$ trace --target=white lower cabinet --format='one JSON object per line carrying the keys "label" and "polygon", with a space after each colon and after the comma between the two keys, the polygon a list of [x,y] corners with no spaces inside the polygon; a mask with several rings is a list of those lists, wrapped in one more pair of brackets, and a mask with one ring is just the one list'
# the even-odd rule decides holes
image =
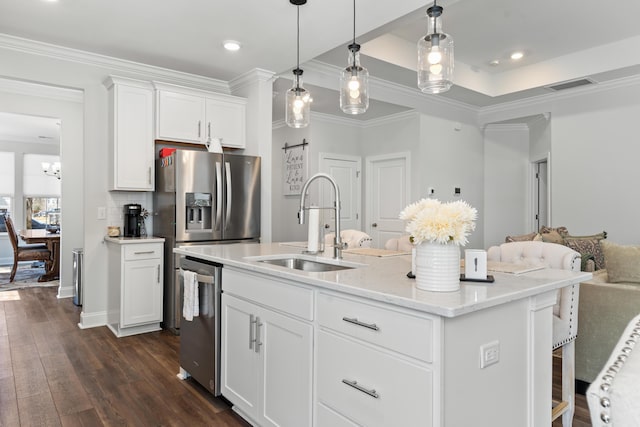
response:
{"label": "white lower cabinet", "polygon": [[141,243],[135,239],[132,243],[117,239],[106,239],[108,243],[109,253],[108,327],[119,337],[159,330],[162,319],[163,295],[163,245],[162,240],[152,243]]}
{"label": "white lower cabinet", "polygon": [[437,384],[434,379],[433,364],[424,362],[432,360],[433,342],[433,319],[420,317],[364,303],[359,300],[320,293],[318,299],[318,321],[320,328],[317,334],[316,353],[316,412],[316,427],[361,425],[371,427],[420,425],[425,427],[434,426],[434,396]]}
{"label": "white lower cabinet", "polygon": [[[222,297],[222,362],[221,389],[223,396],[234,404],[234,409],[253,423],[260,426],[304,427],[312,425],[313,329],[311,324],[250,301],[253,296],[244,292],[241,287],[233,288],[233,281],[261,281],[256,276],[237,273],[229,274],[223,269],[223,290],[228,286]],[[270,285],[283,285],[265,278],[263,283],[268,289]],[[236,291],[236,296],[230,294]]]}
{"label": "white lower cabinet", "polygon": [[306,427],[403,426],[418,425],[427,427],[440,425],[439,335],[440,321],[438,317],[418,314],[342,294],[315,290],[311,287],[254,273],[223,268],[222,325],[222,395],[234,404],[234,409],[255,426]]}

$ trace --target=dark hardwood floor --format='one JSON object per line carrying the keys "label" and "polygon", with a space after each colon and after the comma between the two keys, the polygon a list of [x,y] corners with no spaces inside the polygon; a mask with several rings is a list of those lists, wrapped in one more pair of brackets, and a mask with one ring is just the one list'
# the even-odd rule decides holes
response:
{"label": "dark hardwood floor", "polygon": [[[214,398],[195,382],[191,380],[182,381],[177,378],[179,338],[165,331],[117,339],[106,327],[82,330],[77,327],[80,309],[72,304],[71,299],[56,299],[56,288],[34,288],[27,290],[0,292],[0,426],[215,426],[226,427],[249,426],[232,411],[223,399]],[[583,395],[577,395],[574,427],[590,426],[587,404]],[[554,393],[558,394],[560,360],[554,357]],[[558,419],[552,426],[562,426]]]}
{"label": "dark hardwood floor", "polygon": [[118,339],[105,327],[82,330],[77,327],[80,309],[72,304],[71,299],[56,299],[56,288],[34,288],[27,290],[0,292],[0,426],[218,426],[223,427],[249,426],[232,411],[224,400],[214,398],[195,382],[191,380],[182,381],[177,378],[179,338],[163,331]]}

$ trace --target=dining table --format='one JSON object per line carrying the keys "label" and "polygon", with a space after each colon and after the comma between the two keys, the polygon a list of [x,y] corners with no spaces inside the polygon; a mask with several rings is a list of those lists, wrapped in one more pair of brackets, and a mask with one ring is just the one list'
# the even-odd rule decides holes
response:
{"label": "dining table", "polygon": [[60,231],[52,232],[46,229],[23,229],[25,230],[20,230],[19,235],[22,240],[28,244],[37,243],[45,243],[51,252],[52,262],[50,268],[42,275],[38,278],[38,282],[45,282],[59,279],[60,259]]}

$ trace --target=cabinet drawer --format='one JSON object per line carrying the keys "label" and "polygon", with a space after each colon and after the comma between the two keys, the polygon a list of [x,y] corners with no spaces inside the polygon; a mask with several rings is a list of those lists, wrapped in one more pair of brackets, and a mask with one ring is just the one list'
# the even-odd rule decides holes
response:
{"label": "cabinet drawer", "polygon": [[222,273],[222,288],[224,292],[228,292],[234,295],[239,296],[265,306],[271,307],[306,320],[313,320],[313,290],[290,283],[281,281],[264,276],[236,271],[230,268],[223,268]]}
{"label": "cabinet drawer", "polygon": [[316,412],[317,414],[315,427],[358,427],[358,425],[345,418],[331,409],[322,404],[318,404],[316,407]]}
{"label": "cabinet drawer", "polygon": [[318,335],[317,385],[318,401],[360,425],[371,427],[380,426],[408,426],[417,425],[428,427],[433,425],[433,373],[425,366],[421,366],[328,332],[320,331]]}
{"label": "cabinet drawer", "polygon": [[345,334],[427,362],[433,362],[433,326],[434,320],[415,316],[353,300],[323,293],[319,294],[318,301],[318,321],[321,326],[335,330]]}
{"label": "cabinet drawer", "polygon": [[134,244],[124,245],[124,259],[128,261],[131,260],[149,259],[162,258],[162,252],[163,246],[160,244]]}

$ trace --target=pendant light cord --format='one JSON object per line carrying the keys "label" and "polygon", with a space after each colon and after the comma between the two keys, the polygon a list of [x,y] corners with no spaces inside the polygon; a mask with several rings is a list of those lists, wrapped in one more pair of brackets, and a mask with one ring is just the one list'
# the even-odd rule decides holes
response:
{"label": "pendant light cord", "polygon": [[297,9],[297,69],[299,69],[299,44],[300,38],[299,11],[300,6],[298,4]]}
{"label": "pendant light cord", "polygon": [[356,32],[356,27],[355,29],[356,23],[356,2],[357,1],[353,0],[353,44],[355,44]]}

